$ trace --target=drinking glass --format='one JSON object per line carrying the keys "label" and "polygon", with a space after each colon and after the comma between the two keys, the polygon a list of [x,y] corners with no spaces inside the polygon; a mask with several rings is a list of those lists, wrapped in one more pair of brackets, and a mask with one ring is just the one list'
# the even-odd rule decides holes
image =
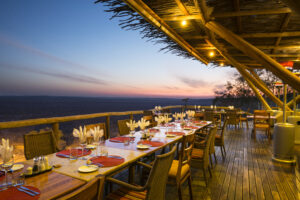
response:
{"label": "drinking glass", "polygon": [[79,139],[80,145],[82,150],[82,154],[80,159],[82,160],[86,160],[88,159],[84,157],[84,152],[86,144],[87,140],[86,142],[86,137],[84,136],[80,138]]}
{"label": "drinking glass", "polygon": [[3,185],[6,190],[10,184],[11,185],[12,184],[8,182],[8,176],[7,172],[11,169],[14,163],[14,157],[12,153],[10,156],[6,155],[1,155],[0,160],[0,164],[2,169],[4,170],[5,174],[5,184]]}

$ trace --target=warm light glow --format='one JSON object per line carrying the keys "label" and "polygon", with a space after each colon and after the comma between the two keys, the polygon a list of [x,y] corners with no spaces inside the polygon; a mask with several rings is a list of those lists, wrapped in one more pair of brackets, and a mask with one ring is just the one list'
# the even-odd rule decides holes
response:
{"label": "warm light glow", "polygon": [[223,61],[222,63],[221,61],[220,66],[223,67],[224,65]]}
{"label": "warm light glow", "polygon": [[185,21],[184,19],[181,23],[182,26],[185,26],[187,23],[186,19]]}
{"label": "warm light glow", "polygon": [[210,57],[214,57],[215,56],[215,52],[214,51],[210,51],[209,54]]}

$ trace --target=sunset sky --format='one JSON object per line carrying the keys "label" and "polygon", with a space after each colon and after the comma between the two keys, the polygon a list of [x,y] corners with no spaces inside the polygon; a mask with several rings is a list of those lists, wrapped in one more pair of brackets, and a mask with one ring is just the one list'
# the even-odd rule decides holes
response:
{"label": "sunset sky", "polygon": [[138,31],[126,31],[119,28],[117,20],[110,20],[111,14],[105,13],[103,5],[94,3],[94,1],[76,0],[29,0],[23,1],[17,0],[1,1],[0,17],[0,95],[48,95],[71,96],[111,96],[144,97],[212,97],[214,89],[222,87],[236,70],[229,68],[214,68],[206,66],[197,61],[188,60],[168,53],[158,52],[162,46],[156,45],[141,38]]}

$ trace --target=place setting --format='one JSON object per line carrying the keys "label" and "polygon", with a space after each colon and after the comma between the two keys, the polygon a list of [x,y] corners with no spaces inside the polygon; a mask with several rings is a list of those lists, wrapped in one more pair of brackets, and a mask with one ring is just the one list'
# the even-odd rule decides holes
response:
{"label": "place setting", "polygon": [[20,171],[24,168],[24,165],[20,163],[14,163],[13,146],[9,144],[9,139],[4,139],[3,137],[0,147],[0,164],[1,168],[0,175],[0,200],[18,200],[22,199],[27,200],[32,200],[39,199],[41,193],[39,189],[35,187],[25,185],[25,174]]}

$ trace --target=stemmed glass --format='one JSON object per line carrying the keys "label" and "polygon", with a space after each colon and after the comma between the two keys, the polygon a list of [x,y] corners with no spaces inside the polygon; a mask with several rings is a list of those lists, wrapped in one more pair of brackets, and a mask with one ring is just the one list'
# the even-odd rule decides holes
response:
{"label": "stemmed glass", "polygon": [[0,164],[2,169],[4,170],[5,174],[5,180],[4,189],[7,189],[10,184],[11,186],[11,183],[9,183],[7,177],[8,179],[8,175],[7,172],[11,169],[14,164],[14,157],[12,153],[9,153],[5,155],[1,155],[0,158]]}
{"label": "stemmed glass", "polygon": [[82,149],[82,155],[80,159],[82,160],[86,160],[88,159],[84,157],[84,152],[87,141],[87,140],[86,136],[83,136],[79,137],[79,139],[80,145]]}

